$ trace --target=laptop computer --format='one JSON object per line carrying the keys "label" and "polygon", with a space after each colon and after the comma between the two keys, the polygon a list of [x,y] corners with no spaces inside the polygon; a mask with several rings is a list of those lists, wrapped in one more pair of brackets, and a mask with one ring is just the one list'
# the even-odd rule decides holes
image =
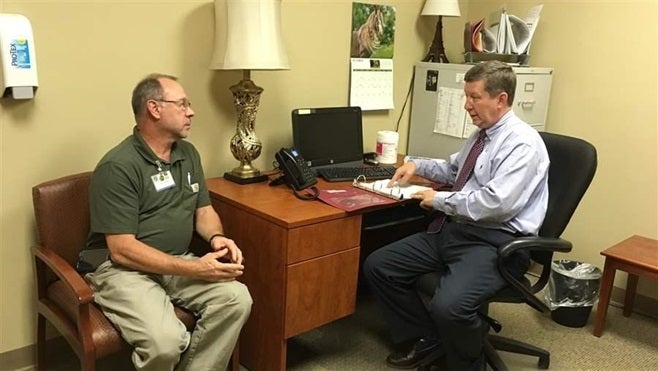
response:
{"label": "laptop computer", "polygon": [[325,107],[323,108],[311,108],[293,109],[292,114],[293,140],[294,146],[301,154],[308,166],[315,170],[328,167],[356,167],[363,166],[363,147],[362,116],[361,107]]}

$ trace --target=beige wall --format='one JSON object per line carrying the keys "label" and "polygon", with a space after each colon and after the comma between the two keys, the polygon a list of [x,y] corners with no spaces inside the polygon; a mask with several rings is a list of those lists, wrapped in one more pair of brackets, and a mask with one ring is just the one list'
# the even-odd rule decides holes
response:
{"label": "beige wall", "polygon": [[[227,146],[234,129],[234,114],[228,87],[240,80],[240,72],[208,70],[213,44],[213,2],[208,0],[0,0],[0,12],[23,14],[30,19],[35,34],[40,86],[34,101],[0,100],[1,179],[0,188],[0,354],[34,343],[33,265],[28,249],[35,241],[30,189],[37,182],[92,168],[103,153],[131,132],[132,123],[128,97],[135,82],[148,72],[157,71],[179,75],[197,112],[191,140],[202,154],[207,176],[218,176],[236,164]],[[657,196],[656,21],[656,1],[595,2],[546,1],[545,6],[532,50],[531,65],[556,68],[547,127],[551,131],[582,137],[594,143],[599,151],[599,169],[595,180],[564,236],[576,245],[570,257],[603,266],[598,251],[634,233],[658,238]],[[291,63],[290,71],[254,72],[251,78],[264,89],[256,130],[264,143],[263,154],[254,163],[262,169],[270,169],[274,151],[291,144],[290,110],[297,107],[344,105],[348,104],[350,0],[283,0],[284,35]],[[375,131],[394,128],[407,92],[413,64],[422,58],[432,37],[435,18],[418,16],[424,0],[381,1],[397,8],[395,56],[395,109],[364,114],[365,150],[374,150]],[[463,22],[478,18],[499,7],[499,1],[461,1],[462,17],[444,19],[447,52],[452,61],[461,61]],[[506,1],[511,13],[521,15],[536,2]],[[640,280],[640,292],[658,298],[656,285]],[[406,148],[408,117],[406,111],[401,126],[401,148]],[[642,157],[637,163],[629,159]]]}

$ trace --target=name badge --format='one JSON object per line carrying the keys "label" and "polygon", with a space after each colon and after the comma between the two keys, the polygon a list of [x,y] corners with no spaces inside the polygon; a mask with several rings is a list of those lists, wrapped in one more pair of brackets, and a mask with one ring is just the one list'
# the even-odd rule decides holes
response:
{"label": "name badge", "polygon": [[156,191],[161,191],[175,186],[175,182],[171,173],[169,170],[167,170],[151,176],[151,179],[155,187]]}

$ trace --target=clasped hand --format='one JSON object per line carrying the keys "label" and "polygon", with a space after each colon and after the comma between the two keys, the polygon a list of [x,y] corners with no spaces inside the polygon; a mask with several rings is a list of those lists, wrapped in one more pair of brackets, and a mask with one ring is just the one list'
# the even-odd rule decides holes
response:
{"label": "clasped hand", "polygon": [[201,278],[210,281],[230,281],[235,279],[243,274],[244,267],[243,263],[244,259],[241,251],[231,239],[223,237],[213,238],[211,246],[213,251],[206,254],[198,260],[202,267],[200,271]]}

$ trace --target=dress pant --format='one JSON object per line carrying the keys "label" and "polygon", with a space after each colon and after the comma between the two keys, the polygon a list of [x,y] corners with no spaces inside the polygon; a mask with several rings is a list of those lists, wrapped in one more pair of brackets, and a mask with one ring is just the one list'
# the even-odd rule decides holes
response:
{"label": "dress pant", "polygon": [[[483,370],[483,340],[487,326],[477,313],[481,305],[507,284],[497,269],[497,248],[517,237],[513,233],[447,221],[440,233],[432,234],[421,232],[390,244],[372,253],[365,261],[364,274],[383,312],[395,343],[400,343],[423,337],[437,337],[443,348],[449,370]],[[437,289],[428,306],[423,303],[414,287],[418,276],[435,271],[442,272]],[[521,276],[529,266],[528,254],[517,254],[507,263],[516,276]]]}

